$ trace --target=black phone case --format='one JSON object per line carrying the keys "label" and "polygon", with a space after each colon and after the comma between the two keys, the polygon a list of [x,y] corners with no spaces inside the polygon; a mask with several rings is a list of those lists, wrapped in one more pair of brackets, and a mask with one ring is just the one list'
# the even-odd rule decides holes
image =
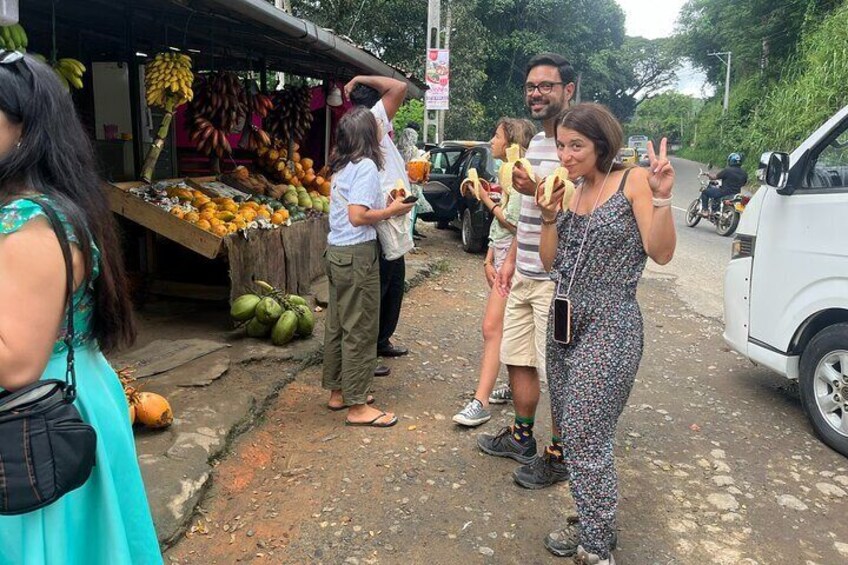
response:
{"label": "black phone case", "polygon": [[556,297],[554,301],[553,321],[554,325],[554,341],[558,343],[568,345],[571,340],[571,313],[572,313],[570,300],[567,298]]}

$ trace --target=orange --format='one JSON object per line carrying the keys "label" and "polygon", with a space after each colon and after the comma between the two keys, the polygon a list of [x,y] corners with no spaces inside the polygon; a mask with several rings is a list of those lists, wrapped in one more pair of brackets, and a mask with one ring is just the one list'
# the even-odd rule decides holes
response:
{"label": "orange", "polygon": [[276,225],[280,225],[284,223],[284,219],[282,215],[278,212],[273,214],[272,214],[270,219],[272,224]]}
{"label": "orange", "polygon": [[213,226],[212,229],[212,233],[221,237],[227,236],[229,232],[227,227],[222,224],[218,224],[220,225]]}
{"label": "orange", "polygon": [[258,215],[263,218],[270,219],[271,215],[271,213],[265,206],[258,211]]}
{"label": "orange", "polygon": [[184,214],[183,210],[177,207],[174,207],[170,209],[170,214],[177,217],[178,218],[182,219],[184,218]]}
{"label": "orange", "polygon": [[195,225],[198,227],[207,231],[211,231],[211,226],[209,222],[204,219],[200,219]]}
{"label": "orange", "polygon": [[199,214],[196,212],[190,212],[186,214],[185,213],[184,219],[189,222],[194,223],[196,223],[200,218]]}

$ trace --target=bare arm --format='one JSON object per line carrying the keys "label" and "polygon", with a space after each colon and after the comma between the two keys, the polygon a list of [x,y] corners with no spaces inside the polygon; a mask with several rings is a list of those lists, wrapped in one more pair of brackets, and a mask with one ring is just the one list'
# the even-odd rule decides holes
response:
{"label": "bare arm", "polygon": [[359,227],[369,225],[373,225],[379,222],[390,218],[408,213],[415,205],[414,203],[410,204],[405,204],[400,200],[394,200],[388,207],[380,210],[371,209],[365,206],[359,205],[348,205],[348,212],[350,223],[355,227]]}
{"label": "bare arm", "polygon": [[502,206],[493,202],[488,192],[485,189],[480,191],[480,198],[483,203],[495,217],[500,224],[502,226],[513,234],[517,233],[517,227],[507,220]]}
{"label": "bare arm", "polygon": [[676,247],[676,234],[670,206],[658,207],[653,206],[652,198],[653,194],[648,182],[648,173],[643,169],[633,169],[628,179],[624,194],[631,200],[634,213],[646,254],[658,264],[664,265],[671,261]]}
{"label": "bare arm", "polygon": [[539,253],[545,271],[549,272],[552,270],[554,261],[557,253],[558,241],[558,231],[555,221],[562,208],[562,200],[564,192],[564,186],[562,185],[553,192],[548,204],[543,204],[544,183],[540,182],[537,188],[536,199],[541,211],[542,226],[541,231]]}
{"label": "bare arm", "polygon": [[[0,387],[7,390],[15,390],[37,381],[41,376],[50,358],[59,329],[64,318],[66,297],[64,260],[56,236],[45,219],[33,219],[18,231],[0,238]],[[78,282],[83,278],[83,263],[80,252],[74,248],[75,277]]]}
{"label": "bare arm", "polygon": [[391,78],[379,76],[367,75],[360,75],[353,78],[345,87],[345,92],[348,96],[357,84],[362,84],[375,89],[381,94],[382,100],[389,120],[393,119],[406,97],[408,87],[406,82]]}

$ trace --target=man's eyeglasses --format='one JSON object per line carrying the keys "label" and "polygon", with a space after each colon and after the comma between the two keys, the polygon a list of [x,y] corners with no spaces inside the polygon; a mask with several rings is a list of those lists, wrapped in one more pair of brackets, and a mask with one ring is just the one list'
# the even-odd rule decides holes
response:
{"label": "man's eyeglasses", "polygon": [[532,95],[534,91],[538,90],[540,94],[550,94],[552,91],[554,86],[560,85],[564,85],[564,82],[541,82],[537,84],[531,83],[525,83],[523,86],[525,94]]}

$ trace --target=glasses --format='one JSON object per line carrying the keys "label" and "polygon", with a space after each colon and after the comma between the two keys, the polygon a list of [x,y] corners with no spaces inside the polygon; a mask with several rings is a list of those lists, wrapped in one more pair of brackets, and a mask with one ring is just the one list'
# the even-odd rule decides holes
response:
{"label": "glasses", "polygon": [[552,91],[554,86],[559,85],[564,85],[564,82],[542,82],[537,84],[531,83],[526,83],[523,85],[524,91],[528,96],[534,93],[534,91],[538,90],[540,94],[550,94]]}

